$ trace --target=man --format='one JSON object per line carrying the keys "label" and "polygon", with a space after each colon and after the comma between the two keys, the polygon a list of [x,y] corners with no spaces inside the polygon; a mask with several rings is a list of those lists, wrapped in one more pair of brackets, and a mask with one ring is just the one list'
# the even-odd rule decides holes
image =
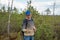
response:
{"label": "man", "polygon": [[30,11],[28,9],[26,12],[26,17],[23,22],[22,30],[24,35],[24,40],[34,40],[34,34],[36,31],[36,30],[32,17],[31,19],[32,16]]}

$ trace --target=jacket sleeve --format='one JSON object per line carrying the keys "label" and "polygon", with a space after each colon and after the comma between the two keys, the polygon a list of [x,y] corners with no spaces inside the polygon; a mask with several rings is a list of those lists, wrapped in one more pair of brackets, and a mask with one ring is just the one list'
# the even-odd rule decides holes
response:
{"label": "jacket sleeve", "polygon": [[26,21],[24,19],[22,26],[22,30],[23,32],[27,30],[25,28],[26,26]]}
{"label": "jacket sleeve", "polygon": [[33,29],[36,33],[36,28],[34,24],[34,22],[32,22]]}

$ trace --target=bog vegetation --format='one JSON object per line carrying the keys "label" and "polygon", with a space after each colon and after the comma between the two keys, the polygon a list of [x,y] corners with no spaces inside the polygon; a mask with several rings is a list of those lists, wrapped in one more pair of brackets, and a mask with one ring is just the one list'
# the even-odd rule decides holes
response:
{"label": "bog vegetation", "polygon": [[[35,36],[35,40],[60,40],[60,16],[56,16],[55,14],[55,16],[51,15],[41,15],[38,13],[39,12],[35,10],[37,9],[34,9],[31,5],[28,9],[31,11],[32,17],[34,21],[35,25],[37,29],[37,30],[34,36]],[[21,29],[23,20],[25,17],[25,11],[27,10],[20,12],[22,13],[18,13],[18,11],[16,7],[15,6],[12,12],[13,12],[11,15],[10,23],[9,30],[10,28],[9,32],[10,30],[9,38],[10,36],[11,40],[15,39],[18,40],[22,40],[21,37],[22,37],[21,33]],[[0,10],[0,40],[8,40],[8,30],[7,32],[8,27],[7,29],[8,24],[8,20],[9,16],[8,18],[9,14],[8,10],[5,9],[5,6],[3,6]],[[10,8],[9,6],[8,8]]]}

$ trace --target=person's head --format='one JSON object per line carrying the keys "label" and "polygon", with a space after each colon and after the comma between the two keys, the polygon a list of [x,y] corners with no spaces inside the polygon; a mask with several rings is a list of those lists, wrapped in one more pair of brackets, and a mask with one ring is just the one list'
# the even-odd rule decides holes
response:
{"label": "person's head", "polygon": [[28,9],[26,12],[26,17],[27,19],[31,19],[31,13]]}

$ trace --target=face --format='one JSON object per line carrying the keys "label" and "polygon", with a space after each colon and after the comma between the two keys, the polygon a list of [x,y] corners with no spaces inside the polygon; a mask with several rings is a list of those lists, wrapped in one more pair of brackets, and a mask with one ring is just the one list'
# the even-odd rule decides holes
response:
{"label": "face", "polygon": [[29,19],[31,18],[31,14],[29,15],[25,16]]}

